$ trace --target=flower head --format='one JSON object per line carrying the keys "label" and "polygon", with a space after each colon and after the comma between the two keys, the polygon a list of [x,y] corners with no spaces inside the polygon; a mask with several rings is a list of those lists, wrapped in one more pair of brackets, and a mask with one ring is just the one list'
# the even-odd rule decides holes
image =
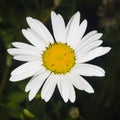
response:
{"label": "flower head", "polygon": [[105,75],[105,71],[101,68],[95,65],[85,63],[95,58],[103,55],[109,52],[111,48],[109,47],[101,47],[102,40],[98,40],[101,38],[102,34],[96,31],[92,31],[85,35],[84,34],[86,30],[87,24],[87,20],[83,20],[80,24],[80,13],[78,12],[73,15],[66,26],[62,16],[59,14],[54,13],[56,12],[51,12],[51,18],[54,37],[53,37],[45,26],[39,21],[30,17],[27,17],[27,22],[30,28],[21,30],[25,37],[32,45],[20,42],[13,42],[12,44],[15,48],[8,49],[9,54],[13,55],[15,60],[23,61],[26,62],[11,72],[10,82],[20,81],[30,77],[32,77],[28,83],[25,89],[26,92],[29,92],[29,100],[31,101],[36,95],[41,88],[41,98],[45,100],[46,102],[50,100],[56,87],[57,86],[62,97],[65,102],[69,101],[74,102],[76,98],[74,87],[80,90],[83,90],[89,93],[93,93],[94,91],[92,87],[82,76],[96,76],[101,77]]}

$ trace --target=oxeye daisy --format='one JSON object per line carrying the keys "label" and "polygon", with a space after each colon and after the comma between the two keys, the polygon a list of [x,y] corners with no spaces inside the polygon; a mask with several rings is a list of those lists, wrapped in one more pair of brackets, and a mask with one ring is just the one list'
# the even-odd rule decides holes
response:
{"label": "oxeye daisy", "polygon": [[76,98],[75,90],[74,87],[80,90],[83,90],[89,93],[95,93],[92,87],[82,76],[96,76],[101,77],[105,75],[105,71],[101,68],[95,65],[90,64],[85,62],[87,62],[97,57],[101,56],[109,52],[111,48],[109,47],[101,47],[102,41],[100,39],[103,34],[96,31],[92,31],[85,35],[84,34],[86,30],[87,26],[87,20],[83,20],[80,24],[80,13],[78,12],[73,15],[66,26],[62,16],[52,11],[51,14],[52,27],[54,36],[54,39],[53,37],[45,26],[39,21],[30,17],[26,18],[27,22],[30,27],[21,31],[25,37],[31,44],[28,44],[20,42],[13,42],[12,44],[15,48],[8,49],[8,53],[14,56],[15,61],[16,60],[22,61],[26,62],[11,72],[10,81],[14,82],[23,80],[27,78],[32,77],[26,86],[25,91],[29,93],[29,99],[31,101],[41,89],[41,98],[48,102],[52,96],[57,85],[57,87],[65,103],[69,101],[74,102]]}

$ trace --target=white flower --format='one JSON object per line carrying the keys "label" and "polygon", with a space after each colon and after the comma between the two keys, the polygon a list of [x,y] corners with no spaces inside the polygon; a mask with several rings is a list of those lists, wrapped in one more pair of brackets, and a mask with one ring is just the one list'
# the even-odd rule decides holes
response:
{"label": "white flower", "polygon": [[100,47],[103,41],[98,39],[100,39],[102,35],[96,31],[92,31],[85,35],[84,34],[86,30],[87,24],[87,20],[83,20],[80,24],[80,13],[78,12],[73,15],[66,26],[62,16],[59,13],[58,16],[55,12],[51,12],[51,16],[54,39],[46,27],[39,21],[30,17],[27,17],[27,22],[30,28],[21,30],[25,38],[32,44],[30,45],[25,43],[19,42],[13,42],[12,44],[15,48],[8,49],[9,54],[13,55],[15,60],[23,61],[27,63],[25,63],[14,70],[11,73],[10,81],[20,81],[30,77],[32,77],[28,83],[25,89],[26,92],[29,92],[29,100],[31,101],[36,95],[41,88],[41,98],[48,102],[52,96],[54,91],[57,86],[62,97],[65,102],[69,101],[74,102],[76,98],[74,87],[80,90],[83,90],[89,93],[94,93],[94,91],[90,84],[81,76],[96,76],[101,77],[105,75],[105,71],[101,68],[95,65],[90,65],[92,64],[85,63],[95,58],[103,55],[109,52],[111,48],[109,47]]}

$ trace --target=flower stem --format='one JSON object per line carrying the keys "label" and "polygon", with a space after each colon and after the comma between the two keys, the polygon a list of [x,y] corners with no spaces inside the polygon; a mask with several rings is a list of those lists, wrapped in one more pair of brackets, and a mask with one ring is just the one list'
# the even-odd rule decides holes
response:
{"label": "flower stem", "polygon": [[10,67],[12,62],[12,58],[7,54],[6,59],[4,72],[2,78],[0,85],[0,99],[2,96],[2,94],[4,90],[8,76]]}

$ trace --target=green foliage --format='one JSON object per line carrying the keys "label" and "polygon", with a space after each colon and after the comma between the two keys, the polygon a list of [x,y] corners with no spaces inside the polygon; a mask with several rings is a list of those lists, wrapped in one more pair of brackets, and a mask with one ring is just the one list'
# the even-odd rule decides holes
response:
{"label": "green foliage", "polygon": [[[120,82],[119,78],[120,68],[120,22],[120,0],[10,0],[0,0],[0,120],[120,120],[119,110],[120,106],[120,93],[119,86]],[[77,94],[77,98],[75,104],[69,103],[65,104],[58,93],[58,90],[56,90],[54,95],[50,101],[46,103],[42,100],[39,93],[38,94],[33,101],[29,102],[28,99],[28,94],[24,90],[27,83],[29,79],[25,81],[14,83],[9,82],[10,72],[15,68],[21,63],[17,61],[13,61],[12,57],[8,55],[6,50],[11,47],[11,42],[18,41],[27,42],[21,33],[21,29],[28,26],[25,19],[27,16],[31,16],[40,20],[49,28],[51,32],[50,19],[50,14],[52,10],[62,14],[66,22],[67,22],[72,15],[77,11],[81,12],[82,19],[88,19],[88,27],[87,31],[90,31],[96,29],[100,32],[104,33],[103,39],[104,43],[103,46],[111,46],[112,48],[111,52],[107,55],[92,61],[92,62],[101,66],[105,69],[106,73],[106,77],[102,78],[87,78],[95,90],[95,94],[89,94],[76,90]]]}

